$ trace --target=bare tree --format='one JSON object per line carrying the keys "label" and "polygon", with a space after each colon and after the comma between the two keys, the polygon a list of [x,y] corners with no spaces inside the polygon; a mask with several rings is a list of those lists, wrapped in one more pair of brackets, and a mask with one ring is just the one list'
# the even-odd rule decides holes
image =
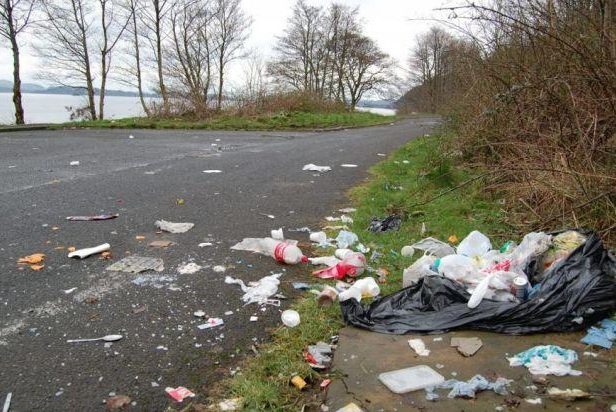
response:
{"label": "bare tree", "polygon": [[248,31],[252,22],[251,18],[245,15],[241,8],[241,0],[215,0],[215,11],[214,15],[215,29],[213,39],[217,56],[218,82],[217,109],[220,111],[222,104],[225,70],[228,64],[239,56],[243,44],[248,35]]}
{"label": "bare tree", "polygon": [[100,119],[104,119],[104,103],[107,79],[111,68],[111,62],[112,52],[116,46],[130,21],[130,15],[128,18],[121,16],[117,9],[118,5],[108,0],[97,0],[100,7],[100,17],[102,40],[100,46],[100,59],[101,64],[100,71],[101,78],[99,96],[99,111],[98,115]]}
{"label": "bare tree", "polygon": [[213,18],[212,3],[208,0],[188,0],[181,3],[171,11],[171,16],[173,43],[173,52],[168,57],[170,74],[188,94],[195,109],[201,112],[208,109],[208,97],[212,75],[213,56],[212,47],[212,30],[211,25]]}
{"label": "bare tree", "polygon": [[92,26],[94,18],[92,9],[86,0],[47,0],[42,2],[43,6],[44,21],[39,24],[40,37],[45,39],[44,43],[40,43],[36,46],[39,55],[46,63],[47,69],[43,76],[56,83],[71,87],[85,89],[87,94],[87,110],[92,121],[97,118],[95,100],[94,80],[90,54],[91,46],[89,42],[94,31]]}
{"label": "bare tree", "polygon": [[24,124],[24,111],[22,103],[20,68],[20,53],[18,39],[18,35],[24,31],[30,22],[36,0],[0,0],[0,35],[9,41],[13,57],[13,101],[15,109],[15,120],[16,124]]}
{"label": "bare tree", "polygon": [[142,46],[140,32],[141,27],[139,17],[144,6],[144,0],[124,0],[123,6],[128,23],[126,30],[128,46],[125,49],[124,54],[129,56],[128,62],[121,67],[121,71],[128,75],[121,78],[121,82],[137,88],[140,102],[146,116],[150,116],[150,110],[145,101],[144,95],[142,61]]}
{"label": "bare tree", "polygon": [[349,95],[348,105],[352,111],[359,101],[366,92],[376,91],[380,88],[389,84],[392,76],[391,69],[392,65],[389,56],[381,51],[371,39],[362,35],[352,34],[349,40],[349,50],[347,55],[343,62],[344,72],[343,76]]}
{"label": "bare tree", "polygon": [[150,45],[153,52],[157,75],[159,92],[163,100],[163,105],[165,113],[169,113],[169,95],[165,84],[164,75],[164,61],[163,44],[167,34],[165,31],[165,25],[170,10],[173,6],[172,0],[144,0],[144,7],[141,9],[140,18],[143,28],[143,33]]}

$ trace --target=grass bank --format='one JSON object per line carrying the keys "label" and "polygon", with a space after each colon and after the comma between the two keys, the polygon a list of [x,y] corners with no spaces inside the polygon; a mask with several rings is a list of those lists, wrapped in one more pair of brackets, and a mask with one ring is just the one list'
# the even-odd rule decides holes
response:
{"label": "grass bank", "polygon": [[284,112],[277,114],[266,114],[250,116],[228,115],[217,115],[205,120],[195,120],[183,118],[157,118],[139,117],[111,120],[105,120],[70,122],[53,126],[58,129],[70,127],[107,128],[171,129],[195,129],[218,130],[286,130],[309,129],[323,129],[341,127],[356,127],[369,126],[389,123],[395,120],[396,116],[384,116],[366,112],[351,112],[329,113],[305,112]]}
{"label": "grass bank", "polygon": [[[401,271],[414,260],[400,256],[400,247],[430,235],[443,240],[454,234],[460,239],[475,228],[489,235],[491,239],[507,240],[507,230],[501,225],[501,212],[495,199],[487,199],[479,183],[471,182],[454,191],[443,194],[473,177],[473,172],[460,167],[453,153],[448,150],[448,139],[444,137],[424,137],[408,143],[389,158],[372,168],[370,182],[351,191],[352,205],[357,208],[352,229],[364,244],[383,255],[369,264],[374,268],[385,268],[391,273],[381,290],[385,294],[401,289]],[[293,306],[301,315],[301,325],[292,329],[281,328],[274,333],[273,342],[262,348],[259,355],[247,362],[236,377],[225,383],[221,391],[228,397],[239,397],[243,399],[245,410],[301,410],[304,405],[318,406],[322,397],[318,384],[327,377],[335,378],[335,371],[330,375],[319,374],[310,369],[302,357],[303,348],[320,340],[327,341],[343,326],[339,307],[321,308],[316,305],[314,295],[307,293],[305,298],[297,301]],[[393,212],[407,215],[400,231],[375,234],[365,230],[372,216],[383,216]],[[288,382],[295,373],[301,376],[309,383],[310,389],[301,393]]]}

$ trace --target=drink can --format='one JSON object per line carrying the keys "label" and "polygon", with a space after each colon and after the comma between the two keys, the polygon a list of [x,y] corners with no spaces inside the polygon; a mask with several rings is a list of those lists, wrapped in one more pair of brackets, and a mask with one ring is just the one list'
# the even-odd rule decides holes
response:
{"label": "drink can", "polygon": [[527,300],[529,283],[528,283],[527,279],[521,276],[519,276],[513,279],[514,296],[521,301]]}

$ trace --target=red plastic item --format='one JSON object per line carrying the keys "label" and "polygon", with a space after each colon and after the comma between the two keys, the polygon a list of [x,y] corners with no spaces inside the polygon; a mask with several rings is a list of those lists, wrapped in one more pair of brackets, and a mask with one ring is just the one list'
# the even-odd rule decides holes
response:
{"label": "red plastic item", "polygon": [[190,397],[194,397],[195,395],[193,392],[186,388],[184,387],[180,386],[174,389],[169,387],[164,390],[169,394],[169,396],[173,398],[174,400],[178,402],[182,402],[185,398]]}

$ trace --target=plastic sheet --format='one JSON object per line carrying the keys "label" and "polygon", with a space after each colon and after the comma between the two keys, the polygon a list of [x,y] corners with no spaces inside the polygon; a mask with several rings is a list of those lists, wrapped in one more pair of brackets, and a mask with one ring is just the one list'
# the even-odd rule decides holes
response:
{"label": "plastic sheet", "polygon": [[[523,303],[494,301],[484,298],[476,308],[471,309],[466,306],[470,296],[463,285],[449,278],[437,276],[425,276],[416,284],[374,301],[368,306],[363,306],[353,298],[340,303],[345,323],[382,333],[400,334],[449,330],[459,328],[493,331],[510,334],[525,334],[551,331],[560,332],[584,329],[598,321],[607,317],[616,309],[616,258],[607,251],[596,234],[590,233],[586,242],[573,251],[569,256],[557,262],[546,272],[530,298]],[[534,272],[527,273],[531,279]]]}

